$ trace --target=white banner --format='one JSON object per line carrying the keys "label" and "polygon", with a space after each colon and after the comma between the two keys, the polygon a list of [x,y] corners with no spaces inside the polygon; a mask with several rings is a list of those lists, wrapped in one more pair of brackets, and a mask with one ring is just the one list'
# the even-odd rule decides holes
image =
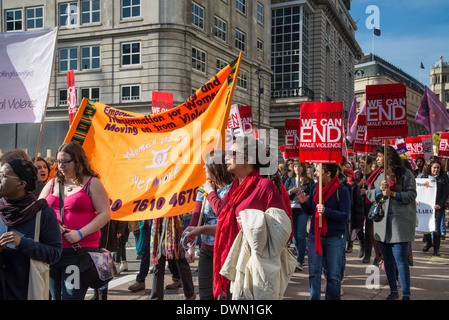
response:
{"label": "white banner", "polygon": [[45,110],[53,67],[54,59],[55,47],[57,39],[57,28],[28,32],[14,32],[0,33],[0,123],[40,123]]}
{"label": "white banner", "polygon": [[435,231],[435,210],[434,210],[437,188],[436,180],[429,178],[417,178],[416,181],[417,199],[416,197],[417,209],[418,225],[416,228],[416,232],[423,233],[427,233]]}

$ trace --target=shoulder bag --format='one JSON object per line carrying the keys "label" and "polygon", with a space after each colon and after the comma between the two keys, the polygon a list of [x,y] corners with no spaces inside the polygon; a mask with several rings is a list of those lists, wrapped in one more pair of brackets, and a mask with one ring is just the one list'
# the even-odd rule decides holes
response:
{"label": "shoulder bag", "polygon": [[[83,248],[77,243],[73,243],[72,248],[77,252],[80,262],[79,268],[80,270],[81,280],[85,285],[94,289],[98,289],[105,285],[115,277],[118,273],[111,252],[101,247],[98,251],[89,251]],[[64,186],[60,184],[59,192],[61,224],[63,220],[64,206],[63,198],[64,196]]]}
{"label": "shoulder bag", "polygon": [[[27,298],[29,300],[49,300],[49,277],[50,269],[49,264],[39,260],[30,259],[30,265],[29,278]],[[40,233],[41,217],[42,209],[37,214],[35,220],[35,226],[34,241],[39,242]]]}
{"label": "shoulder bag", "polygon": [[383,220],[385,214],[383,208],[383,203],[386,201],[382,198],[378,200],[377,200],[371,205],[368,216],[369,219],[375,222],[379,222]]}

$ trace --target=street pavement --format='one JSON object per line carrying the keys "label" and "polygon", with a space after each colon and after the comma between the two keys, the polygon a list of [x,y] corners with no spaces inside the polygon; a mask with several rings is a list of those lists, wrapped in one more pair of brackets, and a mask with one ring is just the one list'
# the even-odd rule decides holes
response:
{"label": "street pavement", "polygon": [[[413,255],[413,265],[411,269],[411,286],[412,300],[449,300],[449,238],[441,241],[440,257],[432,256],[433,248],[428,252],[421,252],[424,245],[421,235],[417,235],[412,245]],[[363,264],[362,259],[358,257],[359,249],[358,241],[355,239],[352,253],[346,253],[346,270],[342,287],[343,293],[341,300],[361,300],[365,301],[376,300],[385,300],[389,293],[389,288],[384,271],[372,266],[372,258],[370,264]],[[109,283],[108,300],[149,300],[152,284],[153,275],[149,273],[146,279],[146,289],[134,293],[126,289],[134,283],[140,266],[140,260],[136,259],[135,240],[131,232],[127,247],[128,271],[121,273]],[[284,300],[309,300],[307,257],[303,271],[296,270],[290,281],[284,296]],[[165,300],[185,300],[182,288],[165,291]],[[191,266],[197,301],[199,299],[198,286],[197,259]],[[171,283],[171,274],[166,267],[165,284]],[[93,290],[89,290],[85,300],[91,299]],[[295,254],[294,246],[290,245],[290,250]],[[321,298],[324,299],[324,292]]]}

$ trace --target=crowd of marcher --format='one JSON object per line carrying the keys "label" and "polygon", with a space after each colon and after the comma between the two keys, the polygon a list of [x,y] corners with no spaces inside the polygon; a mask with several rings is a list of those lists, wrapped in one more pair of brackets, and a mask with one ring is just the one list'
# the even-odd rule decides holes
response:
{"label": "crowd of marcher", "polygon": [[[200,300],[229,299],[281,299],[293,272],[309,271],[310,300],[320,299],[323,276],[325,280],[325,299],[339,300],[341,296],[341,284],[345,274],[346,254],[353,251],[353,242],[356,238],[360,245],[359,257],[364,265],[372,263],[385,270],[390,290],[387,300],[411,299],[410,280],[411,248],[417,223],[415,177],[436,179],[435,220],[436,230],[424,236],[424,253],[433,248],[433,255],[439,255],[440,243],[446,233],[445,212],[449,195],[447,164],[434,157],[428,160],[415,158],[416,170],[412,169],[409,161],[400,157],[395,148],[380,146],[374,155],[357,156],[349,160],[344,157],[342,163],[313,164],[290,160],[280,163],[277,172],[267,172],[270,164],[259,159],[259,153],[270,157],[270,152],[254,137],[237,138],[229,151],[216,150],[207,155],[205,166],[205,182],[197,195],[193,213],[187,213],[189,224],[184,226],[183,217],[179,216],[141,221],[137,224],[112,220],[107,192],[81,146],[73,142],[64,143],[58,150],[55,158],[31,158],[21,150],[11,150],[0,157],[0,300],[30,300],[32,287],[38,285],[30,281],[34,259],[49,267],[49,279],[43,289],[42,299],[67,300],[84,300],[89,286],[80,281],[76,282],[68,268],[81,267],[77,246],[88,252],[97,252],[102,248],[113,252],[120,273],[128,270],[125,246],[131,231],[135,234],[140,261],[140,269],[135,282],[128,289],[133,292],[145,289],[145,278],[153,272],[151,299],[164,300],[164,274],[167,263],[174,281],[165,288],[183,288],[186,300],[196,300],[190,264],[198,258],[198,291]],[[96,289],[93,299],[107,300],[108,284]],[[374,207],[384,214],[382,219],[373,219]]]}

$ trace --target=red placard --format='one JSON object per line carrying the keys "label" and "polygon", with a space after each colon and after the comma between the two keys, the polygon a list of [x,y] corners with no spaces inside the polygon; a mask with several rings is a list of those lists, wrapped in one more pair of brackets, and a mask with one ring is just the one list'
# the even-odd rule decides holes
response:
{"label": "red placard", "polygon": [[299,128],[300,126],[299,119],[285,119],[285,125],[284,129],[285,137],[284,136],[285,148],[286,158],[289,159],[299,160]]}
{"label": "red placard", "polygon": [[313,102],[311,103],[302,103],[300,111],[300,162],[329,163],[341,163],[342,159],[343,135],[343,102]]}
{"label": "red placard", "polygon": [[238,106],[237,109],[239,125],[241,133],[243,136],[250,135],[254,135],[253,131],[254,127],[253,124],[252,111],[252,107],[250,106]]}
{"label": "red placard", "polygon": [[366,115],[359,114],[357,117],[357,123],[355,136],[353,148],[355,153],[366,153],[370,154],[375,153],[376,149],[378,145],[382,144],[382,139],[374,139],[367,141],[367,136]]}
{"label": "red placard", "polygon": [[367,116],[367,139],[392,138],[407,138],[407,114],[406,91],[406,86],[402,83],[396,83],[394,84],[370,85],[366,86],[366,98],[367,108],[366,112]]}
{"label": "red placard", "polygon": [[406,146],[410,153],[413,160],[414,160],[419,156],[423,157],[424,159],[424,151],[422,141],[422,137],[417,136],[419,137],[406,137],[405,142]]}
{"label": "red placard", "polygon": [[447,132],[442,132],[440,135],[440,140],[438,152],[438,156],[441,157],[449,158],[449,133]]}
{"label": "red placard", "polygon": [[71,125],[76,114],[76,92],[74,74],[74,70],[72,70],[67,73],[67,83],[68,87],[67,92],[67,101],[68,105],[69,121],[69,125]]}
{"label": "red placard", "polygon": [[155,114],[167,111],[168,110],[173,108],[173,94],[174,93],[153,91],[152,93],[152,97],[151,114]]}

